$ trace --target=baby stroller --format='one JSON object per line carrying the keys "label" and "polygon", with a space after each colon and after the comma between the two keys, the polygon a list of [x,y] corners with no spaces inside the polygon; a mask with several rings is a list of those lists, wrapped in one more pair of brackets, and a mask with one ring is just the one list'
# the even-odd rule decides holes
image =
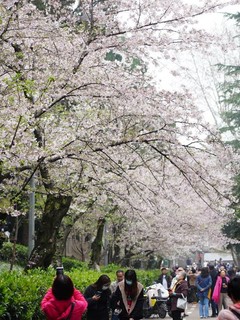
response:
{"label": "baby stroller", "polygon": [[157,315],[161,318],[165,318],[167,314],[168,310],[167,305],[167,301],[169,298],[169,294],[168,290],[165,289],[162,284],[158,283],[155,283],[145,289],[144,298],[143,312],[144,318],[149,318],[153,315]]}

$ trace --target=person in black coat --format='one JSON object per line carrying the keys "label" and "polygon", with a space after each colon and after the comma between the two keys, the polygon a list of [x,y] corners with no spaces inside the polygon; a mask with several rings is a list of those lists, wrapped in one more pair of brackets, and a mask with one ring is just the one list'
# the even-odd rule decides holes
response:
{"label": "person in black coat", "polygon": [[218,313],[218,306],[216,302],[212,299],[212,296],[216,282],[218,276],[218,272],[215,268],[214,265],[209,265],[209,274],[212,280],[211,293],[210,302],[212,310],[212,314],[211,317],[217,317]]}
{"label": "person in black coat", "polygon": [[87,320],[109,320],[109,306],[110,302],[111,290],[109,289],[111,281],[109,277],[106,275],[101,275],[96,282],[91,285],[87,287],[84,293],[84,296],[88,303],[87,314]]}
{"label": "person in black coat", "polygon": [[112,297],[112,301],[111,304],[114,311],[118,313],[118,318],[121,320],[138,320],[143,318],[143,304],[144,300],[143,295],[143,285],[137,281],[136,271],[130,269],[126,271],[124,280],[119,283],[117,288],[115,292]]}
{"label": "person in black coat", "polygon": [[172,278],[171,276],[167,274],[168,272],[167,268],[163,267],[161,269],[161,273],[157,281],[157,283],[161,283],[164,287],[164,288],[168,290],[170,288],[171,284]]}

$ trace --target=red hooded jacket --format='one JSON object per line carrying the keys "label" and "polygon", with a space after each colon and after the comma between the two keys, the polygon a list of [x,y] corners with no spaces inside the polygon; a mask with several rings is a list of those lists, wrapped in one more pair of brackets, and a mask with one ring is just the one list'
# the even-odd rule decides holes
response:
{"label": "red hooded jacket", "polygon": [[[234,304],[230,306],[229,305],[229,309],[225,309],[221,310],[218,316],[217,320],[238,320],[240,316],[240,304],[239,302]],[[238,318],[231,310],[234,310],[239,316]]]}
{"label": "red hooded jacket", "polygon": [[87,307],[88,303],[87,302],[83,296],[80,291],[75,288],[74,289],[74,293],[72,297],[70,299],[66,300],[57,300],[53,294],[51,288],[50,288],[44,297],[41,302],[41,308],[48,320],[62,320],[66,318],[69,314],[71,310],[72,301],[73,302],[75,302],[74,308],[72,312],[71,319],[72,320],[80,320]]}

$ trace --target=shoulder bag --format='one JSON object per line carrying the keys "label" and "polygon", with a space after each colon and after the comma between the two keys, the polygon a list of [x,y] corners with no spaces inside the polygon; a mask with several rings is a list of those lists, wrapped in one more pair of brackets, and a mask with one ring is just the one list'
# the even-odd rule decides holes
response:
{"label": "shoulder bag", "polygon": [[211,300],[212,289],[210,287],[208,290],[207,298],[210,300]]}
{"label": "shoulder bag", "polygon": [[229,308],[230,311],[239,319],[240,319],[240,314],[238,313],[234,310]]}
{"label": "shoulder bag", "polygon": [[71,305],[71,309],[69,315],[68,314],[67,318],[64,319],[66,320],[70,320],[72,315],[73,310],[75,306],[75,302],[72,302]]}
{"label": "shoulder bag", "polygon": [[[212,294],[212,289],[213,288],[209,287],[207,297],[210,301],[211,300]],[[211,277],[209,276],[210,281],[211,279]]]}
{"label": "shoulder bag", "polygon": [[187,301],[187,297],[186,299],[182,293],[182,297],[179,297],[177,300],[177,308],[180,309],[184,310],[186,309]]}

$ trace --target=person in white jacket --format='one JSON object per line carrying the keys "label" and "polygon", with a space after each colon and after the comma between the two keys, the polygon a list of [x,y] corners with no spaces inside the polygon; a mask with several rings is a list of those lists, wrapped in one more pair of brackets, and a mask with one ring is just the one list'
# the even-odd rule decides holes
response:
{"label": "person in white jacket", "polygon": [[218,316],[217,320],[236,320],[240,319],[240,276],[235,276],[235,277],[231,279],[228,283],[228,287],[227,291],[228,295],[234,304],[230,305],[228,309],[225,309],[221,310]]}

